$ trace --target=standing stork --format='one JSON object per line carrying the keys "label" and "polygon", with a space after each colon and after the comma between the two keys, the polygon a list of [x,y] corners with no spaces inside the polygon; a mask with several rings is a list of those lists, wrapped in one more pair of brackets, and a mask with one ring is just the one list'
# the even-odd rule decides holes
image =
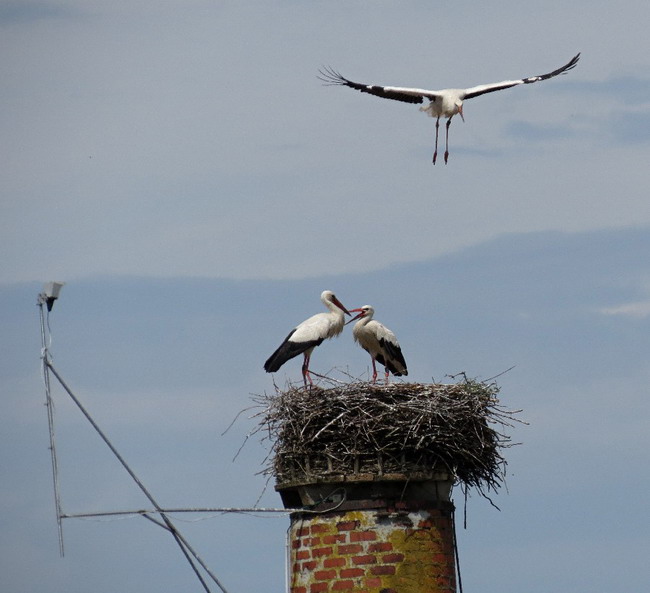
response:
{"label": "standing stork", "polygon": [[302,372],[305,388],[308,382],[313,385],[309,370],[310,357],[315,347],[321,344],[324,340],[337,336],[342,332],[344,325],[344,314],[351,314],[337,298],[332,291],[326,290],[321,293],[321,301],[330,310],[326,313],[316,314],[301,323],[292,330],[283,342],[264,364],[264,369],[270,373],[278,371],[284,363],[300,354],[305,355],[302,367]]}
{"label": "standing stork", "polygon": [[329,85],[341,85],[384,98],[411,103],[423,103],[425,99],[429,99],[429,104],[419,109],[436,119],[436,128],[435,147],[432,164],[436,163],[438,151],[438,140],[439,122],[441,117],[447,117],[444,160],[447,163],[449,153],[448,148],[448,137],[451,120],[454,115],[459,114],[464,122],[463,107],[463,101],[472,98],[488,93],[510,88],[522,84],[528,84],[549,79],[567,72],[576,66],[580,56],[580,52],[565,65],[549,73],[520,79],[480,85],[464,89],[454,89],[432,90],[414,88],[368,85],[351,81],[329,67],[319,70],[319,79]]}
{"label": "standing stork", "polygon": [[356,342],[371,355],[373,370],[372,382],[376,384],[377,372],[375,360],[382,364],[385,368],[385,379],[388,383],[389,371],[396,376],[408,375],[407,366],[397,339],[394,333],[378,321],[373,320],[374,308],[368,304],[360,308],[351,310],[351,312],[358,312],[358,315],[351,319],[350,322],[359,318],[353,329],[353,335]]}

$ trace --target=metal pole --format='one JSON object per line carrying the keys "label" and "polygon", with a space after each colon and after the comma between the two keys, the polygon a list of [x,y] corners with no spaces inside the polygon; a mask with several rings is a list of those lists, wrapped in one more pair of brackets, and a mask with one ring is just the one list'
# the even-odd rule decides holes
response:
{"label": "metal pole", "polygon": [[186,552],[189,551],[209,575],[223,593],[228,593],[224,586],[210,570],[204,562],[186,542],[183,537],[150,492],[144,485],[110,441],[79,400],[71,390],[57,371],[48,360],[45,363],[57,380],[92,426],[120,463],[137,485],[142,492],[155,508],[155,512],[159,514],[165,526],[172,535],[183,552],[200,581],[208,593],[209,593],[206,583],[189,557]]}
{"label": "metal pole", "polygon": [[44,293],[39,294],[37,303],[40,309],[41,339],[42,345],[41,354],[43,381],[44,381],[48,422],[52,471],[55,504],[60,556],[64,557],[64,543],[62,525],[62,516],[61,501],[58,477],[58,465],[55,444],[54,417],[54,409],[51,394],[49,370],[50,366],[48,346],[49,336],[46,324],[44,305],[46,302],[46,297]]}

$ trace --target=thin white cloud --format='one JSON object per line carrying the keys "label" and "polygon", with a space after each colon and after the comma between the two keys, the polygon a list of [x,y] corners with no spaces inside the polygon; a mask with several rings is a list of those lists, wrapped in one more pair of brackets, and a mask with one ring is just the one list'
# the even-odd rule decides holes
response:
{"label": "thin white cloud", "polygon": [[611,307],[600,308],[597,312],[607,315],[614,315],[641,318],[645,318],[650,316],[650,300],[646,301],[642,301],[627,303]]}

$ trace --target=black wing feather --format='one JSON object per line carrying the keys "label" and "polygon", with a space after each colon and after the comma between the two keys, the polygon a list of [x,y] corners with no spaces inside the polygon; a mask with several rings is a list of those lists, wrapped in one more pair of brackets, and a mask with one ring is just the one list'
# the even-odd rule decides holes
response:
{"label": "black wing feather", "polygon": [[318,79],[329,85],[338,85],[347,86],[354,89],[383,98],[418,104],[423,103],[425,97],[406,93],[402,93],[392,90],[388,90],[384,87],[376,85],[367,85],[354,82],[342,76],[341,74],[329,67],[325,67],[319,71],[320,75]]}
{"label": "black wing feather", "polygon": [[522,79],[517,81],[504,81],[504,83],[497,83],[493,85],[483,85],[486,87],[475,91],[466,93],[463,98],[466,99],[474,98],[484,94],[506,89],[522,84],[529,84],[552,78],[556,76],[565,74],[570,70],[576,67],[580,57],[580,52],[565,65],[549,73],[539,75]]}
{"label": "black wing feather", "polygon": [[535,82],[539,80],[545,80],[556,76],[561,74],[565,74],[571,69],[575,68],[580,58],[581,53],[579,53],[571,59],[567,64],[549,73],[536,76],[524,79],[524,83],[529,84],[527,83]]}
{"label": "black wing feather", "polygon": [[[377,356],[377,360],[389,370],[393,375],[397,376],[408,375],[407,366],[400,347],[392,342],[383,339],[379,339],[379,344],[386,354],[388,358]],[[401,368],[397,368],[393,361],[401,365]]]}
{"label": "black wing feather", "polygon": [[297,331],[293,329],[283,342],[269,358],[264,365],[265,371],[270,373],[278,371],[284,363],[309,349],[320,345],[324,339],[300,342],[294,342],[290,340],[291,336]]}

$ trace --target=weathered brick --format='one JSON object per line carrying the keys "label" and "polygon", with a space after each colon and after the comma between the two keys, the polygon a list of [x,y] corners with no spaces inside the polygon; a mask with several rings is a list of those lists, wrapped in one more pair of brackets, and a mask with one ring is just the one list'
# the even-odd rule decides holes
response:
{"label": "weathered brick", "polygon": [[363,555],[357,556],[352,557],[352,563],[356,565],[371,564],[375,564],[377,561],[376,556],[372,555]]}
{"label": "weathered brick", "polygon": [[326,535],[322,537],[323,544],[345,543],[347,539],[346,533],[339,533],[341,534],[330,535]]}
{"label": "weathered brick", "polygon": [[331,555],[333,551],[333,547],[322,547],[320,548],[315,548],[311,550],[312,557],[318,557],[327,556]]}
{"label": "weathered brick", "polygon": [[363,551],[363,546],[360,544],[349,544],[345,545],[339,545],[337,549],[339,554],[355,554]]}
{"label": "weathered brick", "polygon": [[441,587],[449,587],[451,583],[451,579],[447,576],[438,576],[436,579],[437,584]]}
{"label": "weathered brick", "polygon": [[319,570],[314,572],[314,577],[318,580],[322,580],[320,581],[326,580],[330,581],[336,578],[337,576],[336,570],[332,569],[326,570]]}
{"label": "weathered brick", "polygon": [[[297,583],[304,583],[303,587],[292,587],[290,593],[397,593],[400,588],[397,577],[405,563],[412,561],[424,564],[422,574],[422,585],[429,591],[438,591],[442,593],[454,593],[455,581],[454,569],[453,534],[448,514],[422,512],[421,516],[381,515],[379,522],[373,513],[356,512],[344,513],[333,520],[325,520],[321,517],[314,517],[313,522],[307,519],[293,526],[292,533],[291,553],[292,567]],[[382,539],[385,528],[387,537]],[[412,551],[414,558],[409,557]]]}
{"label": "weathered brick", "polygon": [[335,557],[331,558],[325,558],[323,565],[326,569],[327,568],[341,567],[346,565],[346,559],[339,557]]}

